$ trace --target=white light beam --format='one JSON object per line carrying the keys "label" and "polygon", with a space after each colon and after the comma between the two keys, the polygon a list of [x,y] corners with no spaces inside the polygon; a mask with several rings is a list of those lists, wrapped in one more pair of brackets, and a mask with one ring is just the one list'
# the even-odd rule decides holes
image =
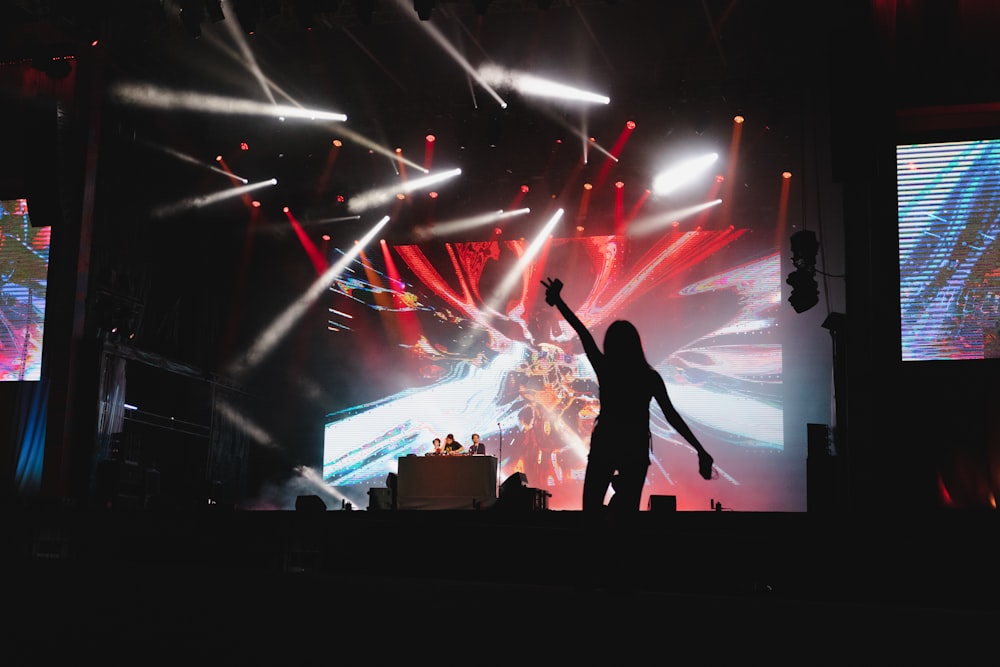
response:
{"label": "white light beam", "polygon": [[229,372],[238,378],[261,362],[286,335],[315,301],[328,290],[330,285],[359,254],[363,249],[381,230],[389,221],[389,217],[385,216],[359,241],[334,264],[330,267],[310,286],[308,290],[291,304],[262,334],[242,357],[231,365]]}
{"label": "white light beam", "polygon": [[403,183],[368,191],[350,199],[347,207],[352,211],[363,211],[389,202],[396,194],[412,192],[451,178],[461,174],[461,168],[457,168],[438,174],[432,174],[425,177],[409,180]]}
{"label": "white light beam", "polygon": [[177,91],[166,89],[149,84],[119,84],[112,89],[111,97],[121,103],[135,106],[168,110],[181,110],[236,115],[252,115],[285,118],[296,118],[323,121],[347,121],[346,114],[305,108],[291,105],[279,105],[251,100],[199,93],[190,91]]}
{"label": "white light beam", "polygon": [[155,218],[164,218],[186,210],[202,207],[225,200],[241,196],[248,192],[277,184],[277,179],[273,179],[232,188],[205,195],[191,197],[176,203],[162,206],[151,211],[151,216]]}

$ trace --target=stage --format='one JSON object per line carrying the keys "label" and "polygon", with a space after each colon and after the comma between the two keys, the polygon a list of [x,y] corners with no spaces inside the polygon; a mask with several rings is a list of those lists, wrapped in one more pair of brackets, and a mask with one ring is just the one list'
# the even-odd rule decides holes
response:
{"label": "stage", "polygon": [[309,511],[249,511],[216,505],[193,511],[86,511],[50,502],[34,506],[24,503],[5,510],[4,524],[9,528],[3,558],[10,566],[41,561],[71,568],[130,566],[160,563],[209,569],[236,569],[247,572],[332,572],[378,577],[439,578],[527,585],[584,587],[607,577],[631,579],[630,586],[664,592],[836,599],[969,608],[992,607],[999,588],[995,567],[998,513],[958,511],[916,515],[819,516],[802,513],[680,512],[641,511],[625,526],[610,520],[587,522],[582,512],[491,508],[479,510]]}
{"label": "stage", "polygon": [[[360,646],[372,660],[392,655],[456,655],[471,641],[464,628],[474,626],[533,656],[588,657],[585,641],[614,646],[614,634],[589,637],[588,624],[598,623],[609,632],[626,632],[651,645],[667,641],[711,642],[716,635],[765,638],[775,646],[745,645],[738,654],[777,655],[804,639],[832,641],[838,634],[853,633],[839,649],[886,639],[886,647],[907,638],[935,637],[962,652],[990,634],[996,623],[996,513],[944,513],[932,516],[822,517],[799,514],[745,514],[733,512],[641,512],[630,525],[589,524],[578,511],[245,511],[217,505],[193,512],[85,511],[49,503],[6,509],[3,561],[9,576],[23,663],[39,664],[49,636],[76,637],[76,650],[99,652],[110,645],[141,651],[158,644],[168,654],[218,655],[249,660],[276,658],[302,644],[310,655]],[[442,625],[457,628],[440,637]]]}

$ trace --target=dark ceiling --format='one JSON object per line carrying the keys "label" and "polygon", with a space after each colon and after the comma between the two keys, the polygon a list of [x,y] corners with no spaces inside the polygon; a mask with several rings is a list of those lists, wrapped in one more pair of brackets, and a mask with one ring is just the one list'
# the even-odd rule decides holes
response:
{"label": "dark ceiling", "polygon": [[[221,22],[203,13],[196,35],[179,20],[175,2],[20,2],[7,24],[20,26],[2,46],[7,62],[30,58],[38,67],[57,68],[64,56],[107,64],[102,76],[108,92],[118,83],[141,83],[169,89],[267,101],[260,79],[251,72],[230,29],[244,36],[277,101],[344,112],[351,132],[422,163],[424,135],[436,135],[435,167],[461,166],[467,188],[435,203],[437,216],[457,214],[472,202],[503,208],[522,184],[530,185],[534,197],[555,198],[577,177],[582,131],[609,149],[628,119],[639,126],[616,168],[618,179],[646,188],[659,153],[671,150],[663,139],[727,142],[735,112],[749,116],[746,185],[799,159],[800,106],[827,83],[828,53],[823,32],[801,30],[816,19],[796,2],[586,0],[539,3],[535,0],[443,1],[434,2],[430,20],[420,23],[410,0],[378,0],[368,19],[358,13],[359,2],[249,2],[258,9],[252,37],[239,22],[235,5],[224,1]],[[252,180],[278,177],[279,187],[260,195],[271,206],[296,205],[301,216],[319,219],[337,216],[335,200],[380,185],[390,173],[390,161],[348,141],[329,180],[317,184],[334,132],[330,127],[191,112],[133,108],[105,99],[104,115],[111,127],[104,133],[138,147],[166,146],[210,163],[217,154],[225,155],[231,170]],[[475,67],[488,62],[566,82],[611,97],[611,105],[592,105],[586,110],[504,94],[509,106],[503,110],[423,28],[433,28]],[[130,172],[135,159],[157,167],[163,198],[198,186],[186,179],[203,176],[189,165],[152,163],[149,154],[125,156]],[[147,182],[142,193],[153,196],[156,186]],[[251,151],[234,150],[245,140]],[[426,211],[410,211],[418,220]]]}
{"label": "dark ceiling", "polygon": [[[359,221],[342,221],[352,197],[398,179],[398,163],[349,138],[328,169],[331,139],[343,138],[334,125],[121,104],[111,91],[132,83],[215,96],[287,103],[346,113],[345,128],[375,145],[401,149],[404,157],[422,165],[425,134],[435,134],[434,168],[462,168],[461,182],[442,186],[440,198],[412,197],[392,211],[395,221],[386,234],[404,243],[429,220],[444,220],[509,207],[524,184],[531,190],[520,205],[541,211],[565,205],[575,221],[581,183],[599,178],[605,161],[599,158],[580,166],[585,136],[610,149],[629,119],[638,126],[590,203],[588,231],[598,231],[612,217],[614,180],[624,181],[631,206],[666,159],[702,145],[726,151],[737,111],[747,116],[733,189],[734,211],[750,226],[773,224],[777,202],[776,174],[815,168],[810,151],[830,137],[822,119],[834,109],[859,117],[880,112],[875,106],[982,101],[996,90],[996,59],[985,57],[996,12],[980,2],[934,12],[892,2],[809,3],[798,0],[551,0],[436,0],[428,21],[419,21],[412,0],[274,1],[222,2],[222,20],[215,20],[199,2],[146,0],[18,0],[1,5],[0,60],[11,67],[30,65],[54,80],[75,77],[75,105],[94,99],[101,143],[94,216],[95,282],[109,290],[111,267],[130,298],[145,301],[148,345],[153,348],[154,328],[175,341],[158,346],[164,354],[212,363],[184,348],[184,336],[201,346],[205,319],[220,319],[245,262],[246,203],[238,198],[166,219],[154,219],[154,209],[231,186],[229,180],[204,168],[221,154],[233,172],[253,182],[277,177],[279,186],[257,191],[261,236],[288,246],[270,250],[257,241],[254,279],[264,286],[247,307],[262,310],[303,288],[309,266],[281,208],[287,204],[313,238],[325,231],[338,243],[351,241],[385,211],[370,211]],[[611,104],[578,108],[507,93],[505,110],[455,60],[458,53],[474,68],[486,62],[564,82],[610,97]],[[178,7],[200,7],[195,24],[183,25]],[[449,43],[447,50],[427,33],[429,27]]]}

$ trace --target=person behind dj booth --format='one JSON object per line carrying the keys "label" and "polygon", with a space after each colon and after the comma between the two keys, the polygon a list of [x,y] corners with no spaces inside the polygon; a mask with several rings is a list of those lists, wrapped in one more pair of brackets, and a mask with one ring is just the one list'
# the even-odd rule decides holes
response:
{"label": "person behind dj booth", "polygon": [[471,455],[485,455],[486,451],[485,444],[481,442],[479,433],[475,433],[471,435],[472,443],[469,448],[468,453]]}
{"label": "person behind dj booth", "polygon": [[443,454],[442,447],[442,443],[440,438],[435,437],[432,442],[433,448],[431,455],[439,456]]}
{"label": "person behind dj booth", "polygon": [[443,451],[445,455],[455,455],[463,453],[465,449],[463,445],[455,440],[453,434],[449,433],[445,438]]}

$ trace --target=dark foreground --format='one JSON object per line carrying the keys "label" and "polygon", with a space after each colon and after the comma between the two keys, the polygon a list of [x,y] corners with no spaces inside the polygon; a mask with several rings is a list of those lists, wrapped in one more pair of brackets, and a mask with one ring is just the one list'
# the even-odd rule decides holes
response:
{"label": "dark foreground", "polygon": [[364,661],[531,663],[610,660],[617,664],[641,661],[714,664],[730,657],[791,658],[805,663],[939,657],[955,664],[993,650],[1000,580],[997,574],[998,513],[855,517],[721,512],[642,512],[630,526],[585,526],[581,513],[545,511],[288,511],[254,512],[215,507],[195,512],[86,512],[60,506],[18,506],[4,511],[8,537],[4,540],[6,665],[29,665],[92,657],[123,664],[184,660],[222,660],[227,664],[291,664],[314,659]]}

